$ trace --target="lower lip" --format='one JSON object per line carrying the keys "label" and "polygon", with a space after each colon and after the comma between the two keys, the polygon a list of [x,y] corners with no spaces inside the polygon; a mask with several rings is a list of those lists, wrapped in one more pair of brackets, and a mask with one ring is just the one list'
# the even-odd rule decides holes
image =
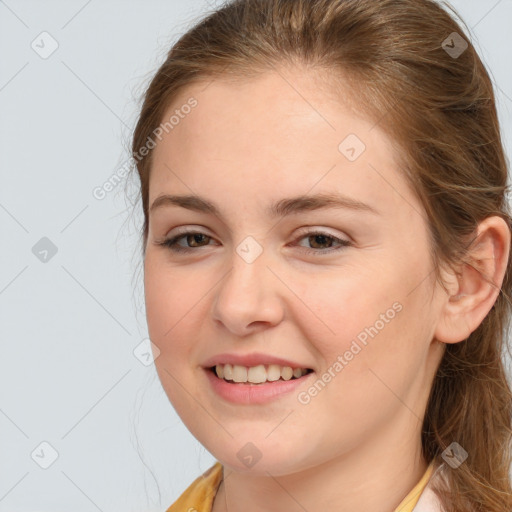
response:
{"label": "lower lip", "polygon": [[313,371],[299,378],[291,379],[287,381],[281,380],[259,384],[243,383],[232,383],[217,377],[210,369],[205,369],[206,374],[213,389],[220,397],[230,402],[240,404],[263,404],[277,399],[294,391],[306,381],[313,373]]}

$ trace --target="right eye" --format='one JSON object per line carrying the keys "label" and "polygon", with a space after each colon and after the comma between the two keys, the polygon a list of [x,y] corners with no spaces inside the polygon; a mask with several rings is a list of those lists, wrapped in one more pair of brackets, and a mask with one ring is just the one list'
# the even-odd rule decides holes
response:
{"label": "right eye", "polygon": [[206,234],[196,231],[189,231],[180,234],[170,239],[164,240],[156,243],[169,249],[174,252],[191,252],[195,248],[203,246],[201,245],[188,247],[184,247],[177,244],[182,238],[186,238],[186,242],[197,243],[201,244],[201,239],[213,239]]}

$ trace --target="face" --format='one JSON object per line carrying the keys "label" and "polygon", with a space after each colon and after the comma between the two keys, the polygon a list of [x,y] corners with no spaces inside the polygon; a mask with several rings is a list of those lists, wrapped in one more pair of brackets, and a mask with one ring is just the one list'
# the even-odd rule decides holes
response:
{"label": "face", "polygon": [[[146,310],[150,338],[160,351],[154,363],[170,401],[192,434],[222,463],[238,471],[282,475],[314,467],[365,449],[396,454],[398,444],[408,436],[419,444],[421,423],[432,379],[441,354],[439,343],[432,343],[441,296],[433,280],[424,210],[407,186],[395,163],[393,143],[374,123],[359,116],[338,97],[328,93],[317,75],[299,70],[283,70],[236,83],[220,80],[194,85],[183,91],[163,118],[166,122],[177,108],[185,113],[154,149],[149,191],[150,217],[144,267]],[[189,201],[181,204],[162,198],[167,195],[200,197],[216,210]],[[182,108],[193,96],[197,101],[195,108]],[[222,380],[210,368],[218,364]],[[175,238],[174,245],[161,244]]]}

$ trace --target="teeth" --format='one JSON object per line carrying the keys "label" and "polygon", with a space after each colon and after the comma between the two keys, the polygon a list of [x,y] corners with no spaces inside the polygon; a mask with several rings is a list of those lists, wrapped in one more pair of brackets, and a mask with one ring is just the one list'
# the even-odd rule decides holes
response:
{"label": "teeth", "polygon": [[276,381],[280,379],[287,381],[293,378],[298,378],[309,372],[304,368],[297,368],[293,369],[289,366],[283,367],[273,364],[267,366],[263,365],[259,365],[252,367],[248,367],[236,365],[226,364],[224,365],[216,365],[215,370],[218,377],[222,379],[239,383],[250,383],[257,384]]}
{"label": "teeth", "polygon": [[[233,369],[232,365],[228,364],[225,364],[223,370],[223,378],[227,380],[233,380]],[[219,366],[221,365],[216,365]]]}
{"label": "teeth", "polygon": [[281,377],[285,380],[289,380],[292,378],[293,374],[293,369],[290,367],[283,367],[283,368],[281,371]]}
{"label": "teeth", "polygon": [[278,381],[281,376],[281,370],[279,366],[277,365],[269,365],[268,369],[267,370],[267,380],[270,381]]}
{"label": "teeth", "polygon": [[251,383],[264,383],[267,379],[267,373],[264,365],[257,365],[259,366],[249,368],[247,374],[247,381]]}
{"label": "teeth", "polygon": [[242,366],[234,365],[233,368],[233,374],[232,378],[234,382],[247,382],[247,368]]}

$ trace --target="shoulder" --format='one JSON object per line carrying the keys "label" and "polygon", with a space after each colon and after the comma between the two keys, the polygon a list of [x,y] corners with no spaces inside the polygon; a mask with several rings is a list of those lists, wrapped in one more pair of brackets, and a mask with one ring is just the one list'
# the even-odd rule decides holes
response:
{"label": "shoulder", "polygon": [[223,474],[223,468],[219,461],[192,482],[189,486],[173,504],[168,508],[166,512],[211,512],[213,500],[220,484]]}
{"label": "shoulder", "polygon": [[443,463],[435,468],[417,503],[412,512],[443,512],[441,501],[437,495],[433,490],[433,485],[441,480],[446,481],[444,477],[445,467]]}

